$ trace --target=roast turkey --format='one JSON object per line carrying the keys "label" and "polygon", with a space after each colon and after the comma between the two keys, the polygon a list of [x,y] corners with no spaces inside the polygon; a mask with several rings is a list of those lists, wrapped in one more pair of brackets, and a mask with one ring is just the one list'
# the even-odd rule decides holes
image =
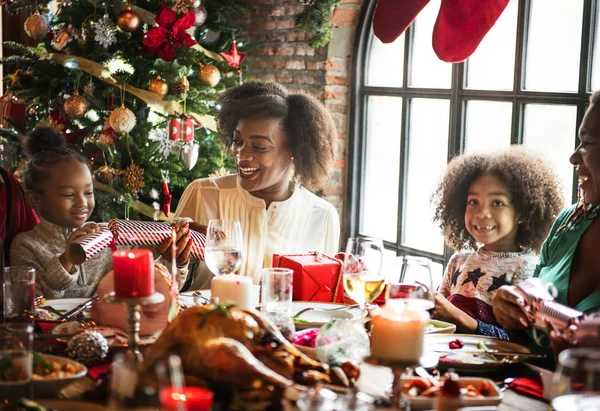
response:
{"label": "roast turkey", "polygon": [[[140,331],[140,335],[149,335],[164,329],[167,325],[168,316],[171,305],[170,286],[170,282],[171,276],[163,265],[157,263],[155,266],[155,291],[159,292],[165,296],[164,302],[152,305],[142,306],[141,310]],[[109,293],[114,291],[114,272],[110,271],[100,282],[97,289],[97,294],[100,298],[92,304],[90,315],[93,320],[99,325],[116,327],[127,331],[127,309],[125,305],[119,304],[112,304],[103,302],[103,297]],[[178,297],[175,297],[178,311],[179,307]]]}

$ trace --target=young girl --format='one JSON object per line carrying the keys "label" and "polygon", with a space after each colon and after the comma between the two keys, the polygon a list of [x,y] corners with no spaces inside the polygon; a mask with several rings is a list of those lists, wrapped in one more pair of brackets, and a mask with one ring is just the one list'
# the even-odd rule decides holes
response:
{"label": "young girl", "polygon": [[532,276],[537,260],[537,253],[553,222],[563,205],[560,182],[543,160],[515,147],[503,153],[486,155],[468,154],[454,158],[449,164],[443,180],[434,194],[435,212],[434,221],[439,222],[445,236],[445,242],[456,251],[448,263],[442,283],[436,297],[435,318],[456,324],[459,332],[486,335],[504,339],[509,339],[504,330],[498,326],[490,302],[500,286],[514,284]]}
{"label": "young girl", "polygon": [[[93,295],[101,278],[112,268],[112,257],[109,249],[105,249],[95,257],[80,265],[74,265],[66,252],[67,245],[80,237],[98,230],[99,226],[93,223],[85,224],[95,207],[92,177],[84,158],[78,153],[68,147],[63,135],[49,127],[37,127],[28,137],[25,148],[30,159],[23,174],[27,200],[40,216],[40,223],[30,231],[19,234],[14,240],[11,249],[11,264],[36,268],[36,291],[49,299],[73,297],[87,297]],[[178,255],[189,259],[188,236],[184,235],[184,230],[179,230]],[[159,250],[169,254],[170,238],[159,246]]]}

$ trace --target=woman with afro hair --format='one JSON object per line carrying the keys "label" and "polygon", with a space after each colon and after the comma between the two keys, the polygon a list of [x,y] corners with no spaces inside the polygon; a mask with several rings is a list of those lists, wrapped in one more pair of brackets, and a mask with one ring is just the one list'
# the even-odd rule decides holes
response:
{"label": "woman with afro hair", "polygon": [[504,339],[509,337],[495,319],[491,302],[498,289],[505,285],[513,285],[532,276],[537,262],[537,253],[554,220],[562,208],[561,187],[557,178],[542,159],[514,146],[510,150],[496,154],[468,154],[456,157],[449,164],[442,181],[434,194],[435,212],[434,220],[439,223],[444,234],[446,243],[456,251],[447,266],[439,291],[436,296],[435,318],[456,324],[459,332],[486,335]]}
{"label": "woman with afro hair", "polygon": [[[176,211],[176,217],[190,217],[196,224],[207,225],[210,219],[228,219],[240,221],[244,246],[244,261],[239,273],[251,277],[256,285],[260,280],[262,267],[271,267],[273,254],[317,251],[332,255],[338,251],[340,231],[339,215],[332,205],[311,192],[322,189],[328,182],[330,169],[333,163],[336,132],[333,120],[323,105],[316,99],[303,93],[292,93],[278,83],[262,82],[248,82],[225,92],[216,103],[220,109],[217,115],[218,133],[222,143],[230,148],[236,164],[236,174],[193,181],[186,189]],[[212,277],[206,266],[202,264],[191,289],[206,288]]]}

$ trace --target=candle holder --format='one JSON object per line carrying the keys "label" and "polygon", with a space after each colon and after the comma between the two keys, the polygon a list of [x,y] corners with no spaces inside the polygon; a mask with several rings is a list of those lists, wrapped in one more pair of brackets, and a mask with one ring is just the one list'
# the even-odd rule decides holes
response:
{"label": "candle holder", "polygon": [[369,364],[391,368],[394,376],[392,386],[392,405],[393,409],[398,409],[402,396],[402,386],[400,382],[402,378],[402,374],[409,368],[417,367],[430,368],[428,369],[435,368],[438,364],[439,360],[438,356],[432,353],[424,353],[417,362],[412,362],[388,360],[371,357],[366,358],[364,361]]}
{"label": "candle holder", "polygon": [[139,363],[144,359],[139,349],[140,314],[141,306],[160,303],[164,301],[165,299],[164,295],[158,292],[146,297],[117,297],[113,291],[104,297],[104,301],[107,303],[116,304],[126,304],[128,311],[128,327],[127,331],[128,335],[127,355],[135,364]]}

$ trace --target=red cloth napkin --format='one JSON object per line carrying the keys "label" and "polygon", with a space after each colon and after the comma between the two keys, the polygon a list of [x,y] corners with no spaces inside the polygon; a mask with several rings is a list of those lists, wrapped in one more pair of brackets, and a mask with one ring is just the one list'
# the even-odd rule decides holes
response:
{"label": "red cloth napkin", "polygon": [[510,388],[518,392],[540,399],[542,399],[544,392],[541,378],[517,378],[508,384]]}
{"label": "red cloth napkin", "polygon": [[97,380],[103,376],[104,374],[108,372],[111,366],[111,361],[108,361],[101,364],[88,368],[88,374],[92,379]]}

